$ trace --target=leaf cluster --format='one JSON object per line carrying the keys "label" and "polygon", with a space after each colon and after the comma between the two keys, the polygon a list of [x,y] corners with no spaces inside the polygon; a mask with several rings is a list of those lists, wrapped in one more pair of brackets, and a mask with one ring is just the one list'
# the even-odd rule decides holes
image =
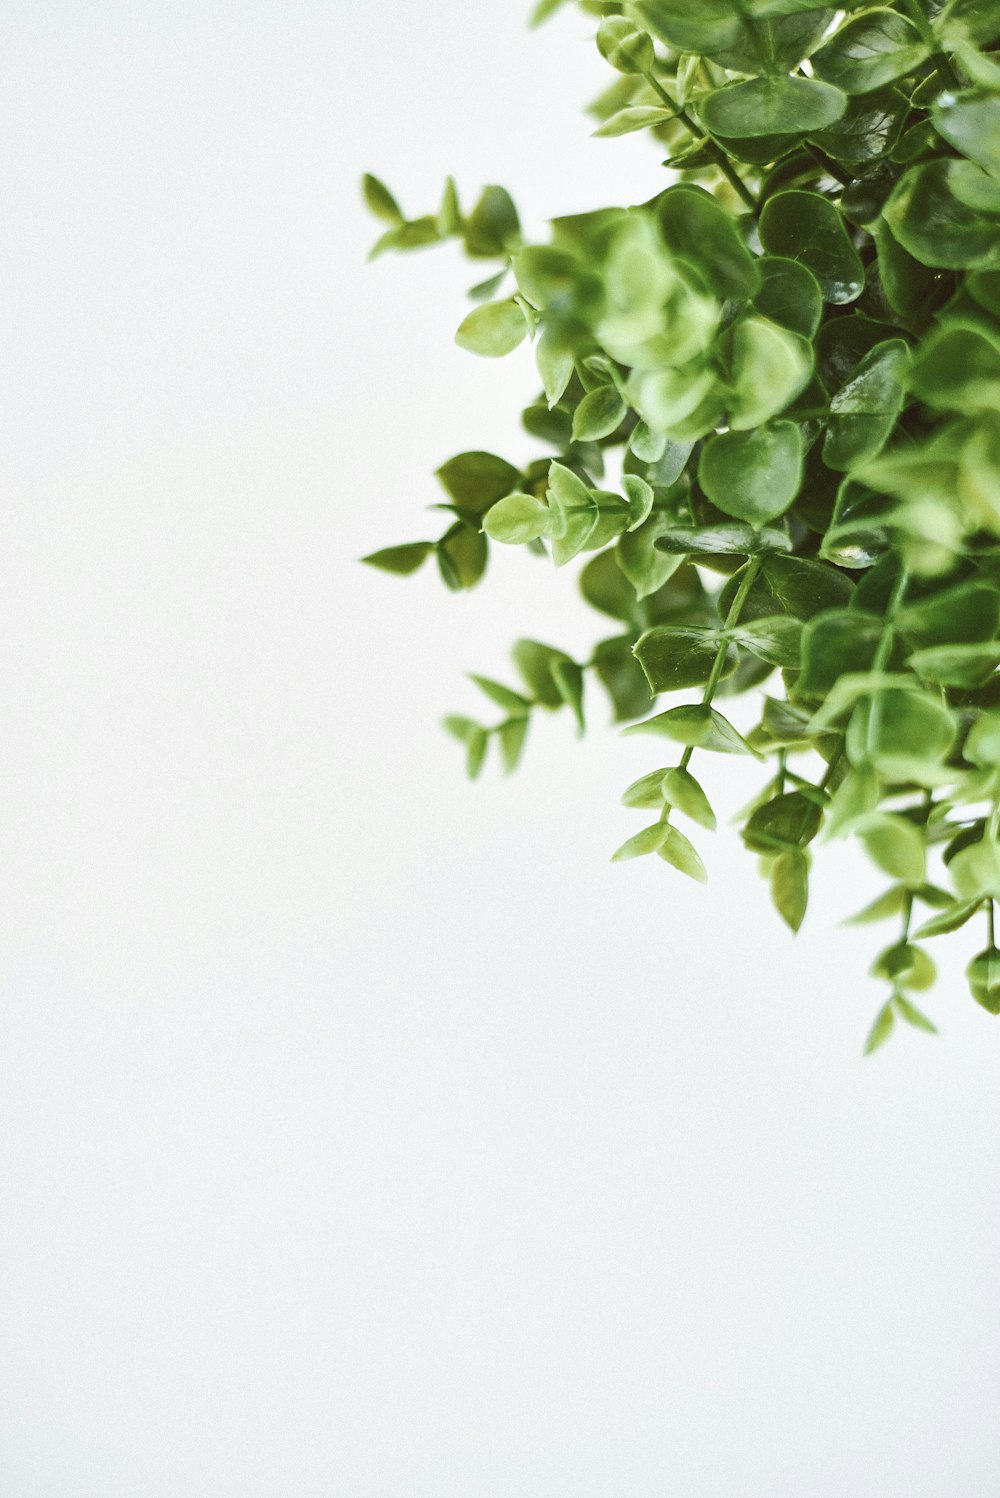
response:
{"label": "leaf cluster", "polygon": [[[666,740],[676,756],[627,787],[624,803],[653,815],[613,856],[618,861],[652,853],[699,881],[706,864],[676,819],[711,831],[716,817],[700,778],[711,753],[751,755],[766,766],[760,793],[741,818],[743,843],[757,857],[779,915],[796,931],[805,917],[813,846],[833,837],[854,837],[891,884],[859,919],[899,922],[871,972],[889,987],[865,1047],[881,1046],[898,1022],[934,1029],[914,999],[935,977],[924,942],[982,920],[985,945],[968,963],[970,995],[986,1012],[1000,1013],[1000,954],[994,940],[994,902],[1000,898],[1000,8],[991,0],[906,0],[835,8],[806,0],[581,0],[614,79],[592,107],[599,139],[645,131],[670,175],[645,202],[556,218],[544,242],[525,242],[510,195],[488,186],[467,216],[449,179],[437,212],[409,221],[377,178],[365,178],[367,204],[387,225],[375,251],[408,250],[453,237],[473,259],[496,262],[454,335],[461,348],[492,359],[531,346],[539,388],[521,412],[526,433],[545,453],[523,461],[464,451],[439,469],[449,523],[441,536],[380,550],[364,560],[403,575],[434,555],[449,588],[478,584],[493,546],[519,546],[561,568],[574,562],[584,598],[615,625],[583,660],[534,639],[515,643],[516,686],[472,678],[501,717],[492,725],[457,716],[446,721],[478,775],[494,739],[504,767],[516,765],[536,712],[567,709],[583,732],[590,681],[602,687],[624,731]],[[736,693],[753,693],[760,709],[752,730],[739,733],[718,705]],[[533,19],[544,20],[560,0],[542,0]]]}

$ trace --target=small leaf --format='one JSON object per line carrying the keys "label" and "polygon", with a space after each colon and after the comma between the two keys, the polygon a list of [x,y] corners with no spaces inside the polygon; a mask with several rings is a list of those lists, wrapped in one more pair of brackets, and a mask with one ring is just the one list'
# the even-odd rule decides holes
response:
{"label": "small leaf", "polygon": [[914,935],[922,939],[951,933],[965,925],[982,906],[983,898],[974,898],[966,901],[957,902],[922,924]]}
{"label": "small leaf", "polygon": [[551,528],[552,516],[548,506],[535,496],[524,493],[515,492],[497,501],[486,513],[483,519],[483,529],[490,538],[498,542],[509,544],[525,544],[548,534]]}
{"label": "small leaf", "polygon": [[482,577],[488,561],[488,544],[485,536],[460,521],[446,532],[435,546],[440,572],[447,586],[453,590],[462,590],[473,587]]}
{"label": "small leaf", "polygon": [[693,845],[680,831],[669,824],[664,824],[665,835],[656,851],[660,857],[680,871],[700,883],[707,883],[707,873],[700,857]]}
{"label": "small leaf", "polygon": [[616,430],[626,415],[628,406],[615,385],[597,386],[585,395],[574,413],[572,435],[574,441],[593,441],[606,437]]}
{"label": "small leaf", "polygon": [[645,105],[635,105],[623,108],[604,121],[602,125],[592,133],[594,137],[603,138],[616,137],[668,122],[675,117],[677,111],[669,110],[661,106]]}
{"label": "small leaf", "polygon": [[894,1028],[895,1020],[893,1002],[891,998],[879,1011],[866,1039],[863,1052],[866,1056],[871,1054],[883,1045],[889,1038]]}
{"label": "small leaf", "polygon": [[894,997],[894,1004],[897,1012],[904,1021],[913,1027],[929,1034],[939,1034],[938,1029],[928,1017],[920,1010],[902,993],[896,993]]}
{"label": "small leaf", "polygon": [[555,709],[562,706],[564,699],[553,677],[553,666],[559,662],[571,662],[571,658],[565,652],[532,639],[523,638],[516,641],[512,648],[512,657],[534,700],[544,707]]}
{"label": "small leaf", "polygon": [[1000,641],[985,643],[939,646],[914,652],[909,659],[909,665],[923,680],[935,684],[966,689],[975,689],[986,684],[1000,665]]}
{"label": "small leaf", "polygon": [[896,814],[877,812],[863,820],[858,829],[861,840],[873,862],[886,873],[908,886],[920,885],[925,877],[925,849],[923,840],[915,826],[906,819]]}
{"label": "small leaf", "polygon": [[900,179],[884,207],[883,215],[895,239],[921,264],[932,267],[960,268],[1000,264],[995,219],[985,216],[962,202],[956,191],[961,182],[960,169],[970,164],[947,158],[937,158],[911,167]]}
{"label": "small leaf", "polygon": [[361,561],[382,570],[399,575],[409,575],[420,567],[434,547],[434,542],[423,541],[392,546],[362,557]]}
{"label": "small leaf", "polygon": [[809,855],[798,847],[782,850],[774,860],[770,873],[770,883],[772,900],[778,912],[792,931],[797,933],[805,916],[808,900]]}
{"label": "small leaf", "polygon": [[659,822],[645,828],[627,840],[611,856],[611,862],[621,862],[632,858],[657,852],[666,837],[669,823]]}
{"label": "small leaf", "polygon": [[725,402],[728,408],[730,428],[737,431],[748,430],[759,426],[782,411],[806,388],[813,371],[813,353],[809,342],[789,330],[763,318],[747,316],[737,322],[730,335],[730,371]]}
{"label": "small leaf", "polygon": [[716,830],[716,818],[702,786],[686,768],[675,767],[661,773],[661,795],[671,806],[680,811],[708,830]]}
{"label": "small leaf", "polygon": [[663,785],[664,776],[669,772],[664,768],[646,774],[635,781],[623,792],[621,799],[623,804],[628,807],[645,809],[662,807],[665,800]]}
{"label": "small leaf", "polygon": [[641,74],[650,70],[654,62],[654,50],[651,38],[623,16],[610,16],[603,20],[598,28],[596,39],[598,50],[613,68],[625,74]]}
{"label": "small leaf", "polygon": [[670,738],[687,746],[696,747],[716,752],[750,754],[759,760],[764,759],[722,715],[707,705],[693,704],[675,707],[642,722],[634,724],[622,731],[626,734],[651,733]]}
{"label": "small leaf", "polygon": [[366,206],[372,214],[391,224],[400,224],[404,221],[402,211],[388,188],[374,175],[366,173],[362,178],[362,190]]}
{"label": "small leaf", "polygon": [[657,200],[657,215],[662,236],[668,248],[675,255],[694,264],[710,290],[720,299],[752,296],[761,286],[761,274],[740,234],[732,215],[702,188],[684,182],[667,189]]}
{"label": "small leaf", "polygon": [[583,709],[583,697],[584,679],[581,667],[573,661],[556,660],[551,667],[554,682],[562,700],[571,709],[577,722],[579,735],[585,732],[585,723]]}
{"label": "small leaf", "polygon": [[878,344],[862,358],[851,377],[832,397],[827,433],[823,450],[823,460],[830,468],[846,471],[879,452],[891,434],[904,401],[902,378],[909,356],[908,346],[902,340],[894,339]]}
{"label": "small leaf", "polygon": [[[866,924],[892,918],[902,913],[905,908],[909,893],[905,885],[899,884],[892,887],[854,915],[845,919],[842,923],[846,925]],[[923,931],[917,934],[927,934]]]}
{"label": "small leaf", "polygon": [[773,528],[756,529],[748,523],[727,524],[689,527],[670,527],[654,539],[654,548],[672,555],[754,555],[767,552],[791,551],[792,542],[786,533]]}
{"label": "small leaf", "polygon": [[625,474],[622,479],[622,486],[629,512],[628,531],[635,530],[645,522],[649,516],[654,502],[654,491],[650,484],[638,476]]}
{"label": "small leaf", "polygon": [[524,717],[530,713],[531,705],[529,700],[503,684],[485,676],[470,673],[470,680],[493,702],[514,717]]}
{"label": "small leaf", "polygon": [[481,515],[499,499],[513,490],[521,480],[521,474],[514,466],[492,453],[476,450],[458,454],[446,462],[436,471],[436,475],[447,493],[457,506],[475,516]]}
{"label": "small leaf", "polygon": [[753,300],[758,311],[771,321],[807,339],[813,339],[822,318],[822,292],[818,281],[809,269],[794,259],[773,255],[764,255],[757,261],[762,283]]}
{"label": "small leaf", "polygon": [[530,720],[527,716],[513,716],[500,725],[496,732],[499,745],[504,772],[508,774],[513,772],[521,758],[528,731]]}
{"label": "small leaf", "polygon": [[995,946],[990,946],[973,958],[966,969],[966,974],[972,996],[979,1005],[989,1013],[995,1015],[1000,1014],[1000,953]]}
{"label": "small leaf", "polygon": [[461,348],[485,357],[502,357],[514,350],[527,337],[528,327],[523,311],[514,299],[504,301],[487,303],[475,308],[465,316],[455,335],[455,341]]}

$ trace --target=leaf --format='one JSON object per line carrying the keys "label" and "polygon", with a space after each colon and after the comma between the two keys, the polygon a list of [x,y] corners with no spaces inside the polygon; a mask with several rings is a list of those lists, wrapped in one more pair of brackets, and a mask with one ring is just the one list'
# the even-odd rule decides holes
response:
{"label": "leaf", "polygon": [[417,249],[440,242],[441,236],[434,216],[425,216],[418,219],[396,224],[386,230],[378,240],[369,253],[368,259],[373,260],[387,251],[392,250],[404,251]]}
{"label": "leaf", "polygon": [[882,7],[866,11],[858,17],[847,21],[812,58],[812,66],[817,77],[836,85],[851,94],[865,94],[882,87],[915,70],[926,58],[928,49],[916,27],[897,11]]}
{"label": "leaf", "polygon": [[571,662],[571,658],[565,652],[532,639],[523,638],[516,641],[511,652],[514,663],[535,701],[547,708],[554,709],[563,706],[563,696],[554,679],[553,666],[559,662]]}
{"label": "leaf", "polygon": [[470,673],[470,680],[493,702],[514,717],[525,717],[530,713],[531,705],[529,700],[505,685],[485,676]]}
{"label": "leaf", "polygon": [[921,884],[925,876],[925,846],[917,828],[905,818],[893,813],[875,812],[858,825],[858,833],[872,861],[881,869],[895,879],[910,887]]}
{"label": "leaf", "polygon": [[723,524],[689,527],[685,526],[673,527],[665,530],[653,541],[656,549],[674,555],[750,555],[778,551],[790,551],[792,543],[786,533],[772,528],[757,529],[743,521],[727,525]]}
{"label": "leaf", "polygon": [[1000,848],[990,838],[982,838],[963,847],[951,858],[948,867],[954,888],[961,901],[987,898],[1000,899]]}
{"label": "leaf", "polygon": [[1000,951],[992,945],[973,957],[966,970],[966,975],[972,996],[978,1004],[988,1012],[994,1015],[1000,1014]]}
{"label": "leaf", "polygon": [[551,669],[553,680],[562,700],[571,710],[577,722],[578,732],[582,735],[585,730],[585,722],[583,710],[583,697],[584,679],[581,667],[574,662],[565,660],[555,660]]}
{"label": "leaf", "polygon": [[466,771],[469,778],[474,780],[478,777],[484,762],[488,746],[488,732],[473,720],[459,715],[449,715],[442,720],[442,727],[466,747]]}
{"label": "leaf", "polygon": [[582,595],[592,607],[616,619],[630,622],[635,618],[637,602],[635,592],[618,566],[614,550],[609,549],[598,553],[589,561],[580,574],[579,583]]}
{"label": "leaf", "polygon": [[654,701],[644,674],[632,653],[632,637],[627,634],[602,641],[594,648],[593,664],[599,678],[610,696],[614,708],[615,722],[634,719],[649,711]]}
{"label": "leaf", "polygon": [[721,299],[752,296],[760,287],[761,277],[756,262],[743,241],[731,214],[702,188],[687,184],[678,184],[663,192],[657,201],[657,217],[664,242],[674,254],[695,264],[710,290]]}
{"label": "leaf", "polygon": [[670,738],[687,746],[725,753],[751,754],[760,761],[765,757],[755,751],[728,721],[714,709],[706,705],[697,704],[675,707],[642,722],[634,724],[622,731],[626,734],[653,733]]}
{"label": "leaf", "polygon": [[939,1031],[932,1021],[903,994],[897,993],[894,997],[894,1004],[897,1012],[904,1021],[913,1027],[927,1033],[937,1035]]}
{"label": "leaf", "polygon": [[806,339],[812,339],[820,323],[822,312],[822,292],[818,281],[809,269],[795,260],[783,256],[765,255],[758,259],[757,264],[761,279],[761,284],[753,299],[755,307],[767,319]]}
{"label": "leaf", "polygon": [[[660,693],[704,684],[710,676],[721,642],[714,630],[667,625],[659,625],[643,633],[634,647],[634,653],[645,673],[653,693]],[[736,667],[737,655],[735,647],[727,645],[723,675],[729,675]]]}
{"label": "leaf", "polygon": [[802,624],[799,620],[780,615],[749,621],[744,625],[733,627],[727,632],[734,641],[761,659],[772,665],[790,669],[799,669],[801,662],[801,646]]}
{"label": "leaf", "polygon": [[434,542],[423,541],[388,547],[365,556],[360,559],[364,563],[397,575],[408,575],[416,571],[434,548]]}
{"label": "leaf", "polygon": [[909,659],[909,665],[923,680],[935,684],[972,690],[986,684],[1000,665],[1000,642],[939,646],[914,652]]}
{"label": "leaf", "polygon": [[715,90],[703,97],[699,104],[699,113],[703,124],[710,132],[738,138],[787,133],[802,134],[831,125],[843,114],[847,104],[847,96],[840,88],[812,79],[788,76],[757,77]]}
{"label": "leaf", "polygon": [[1000,253],[995,222],[963,203],[956,194],[955,188],[958,171],[967,163],[939,157],[910,168],[898,182],[883,209],[883,216],[895,238],[916,260],[930,267],[959,268],[1000,264]]}
{"label": "leaf", "polygon": [[892,918],[902,913],[905,908],[909,894],[906,885],[900,884],[893,886],[853,916],[847,918],[841,923],[847,925],[865,924]]}
{"label": "leaf", "polygon": [[965,901],[957,902],[922,924],[915,933],[916,937],[923,939],[945,934],[949,934],[962,927],[981,907],[984,901],[980,898],[975,898]]}
{"label": "leaf", "polygon": [[862,358],[851,377],[833,396],[830,403],[830,415],[823,450],[823,461],[832,469],[846,471],[879,452],[892,433],[904,401],[902,378],[909,356],[908,345],[901,339],[891,339],[877,345]]}
{"label": "leaf", "polygon": [[883,632],[883,621],[875,617],[838,609],[820,613],[807,623],[802,640],[802,673],[796,685],[796,692],[806,698],[826,698],[841,678],[848,674],[865,673],[871,669]]}
{"label": "leaf", "polygon": [[627,413],[628,406],[615,385],[599,386],[585,395],[574,413],[572,431],[573,441],[586,441],[597,440],[608,436],[618,428]]}
{"label": "leaf", "polygon": [[514,299],[488,303],[475,308],[466,315],[455,334],[455,342],[463,349],[485,357],[502,357],[514,350],[527,337],[528,327],[523,311]]}
{"label": "leaf", "polygon": [[680,811],[700,825],[709,830],[716,830],[716,818],[702,786],[686,768],[675,767],[662,772],[661,785],[661,794],[670,806]]}
{"label": "leaf", "polygon": [[656,593],[681,565],[682,557],[668,555],[656,547],[657,538],[670,530],[672,523],[671,517],[662,511],[654,511],[647,520],[635,529],[621,536],[616,549],[617,562],[623,573],[635,590],[638,600]]}
{"label": "leaf", "polygon": [[366,173],[361,178],[364,201],[369,211],[377,217],[391,224],[400,224],[404,221],[402,211],[388,188],[374,175]]}
{"label": "leaf", "polygon": [[486,537],[462,522],[457,523],[446,532],[436,545],[436,552],[440,571],[447,586],[456,591],[473,587],[482,577],[488,561],[488,545]]}
{"label": "leaf", "polygon": [[665,799],[663,788],[663,778],[669,772],[664,768],[646,774],[635,781],[623,792],[621,799],[623,804],[631,808],[646,809],[663,806]]}
{"label": "leaf", "polygon": [[754,810],[743,830],[743,839],[746,846],[753,851],[767,853],[782,849],[803,847],[815,837],[822,820],[822,809],[799,790],[776,795]]}
{"label": "leaf", "polygon": [[991,334],[981,325],[949,323],[932,329],[921,343],[909,376],[909,386],[921,400],[932,407],[961,413],[992,412],[1000,409],[1000,338]]}
{"label": "leaf", "polygon": [[994,95],[982,95],[973,91],[953,92],[949,91],[939,95],[932,108],[931,115],[936,130],[951,146],[995,176],[1000,176],[1000,99]]}
{"label": "leaf", "polygon": [[829,128],[811,132],[812,141],[836,160],[860,166],[879,161],[889,153],[898,141],[909,106],[908,101],[898,89],[889,88],[851,97],[844,115]]}
{"label": "leaf", "polygon": [[799,930],[806,912],[808,900],[808,886],[809,858],[806,852],[797,847],[783,850],[775,859],[770,869],[770,884],[772,900],[779,914],[794,933]]}
{"label": "leaf", "polygon": [[855,300],[864,289],[864,269],[836,206],[818,193],[793,189],[774,194],[765,204],[760,217],[759,230],[762,244],[768,253],[796,259],[813,273],[820,285],[825,302],[844,304]]}
{"label": "leaf", "polygon": [[622,486],[629,512],[628,530],[635,530],[647,520],[651,512],[654,501],[654,491],[650,484],[638,476],[625,474],[622,479]]}
{"label": "leaf", "polygon": [[550,529],[552,517],[547,505],[535,496],[524,493],[515,492],[496,502],[486,513],[483,519],[483,529],[492,540],[507,544],[524,544],[547,534]]}
{"label": "leaf", "polygon": [[436,475],[447,493],[457,506],[475,516],[482,514],[499,499],[509,493],[520,483],[522,475],[514,466],[492,453],[476,450],[461,453],[450,459],[436,471]]}
{"label": "leaf", "polygon": [[649,36],[624,17],[620,16],[610,16],[603,20],[598,28],[596,39],[598,50],[613,68],[625,74],[647,73],[652,67],[655,59],[653,45]]}
{"label": "leaf", "polygon": [[711,437],[703,446],[698,471],[699,483],[710,500],[724,513],[755,526],[760,526],[784,513],[792,503],[799,489],[802,477],[803,445],[799,427],[790,421],[779,421],[752,431],[731,431]]}
{"label": "leaf", "polygon": [[730,369],[727,398],[730,427],[735,430],[746,430],[759,426],[783,410],[806,388],[813,371],[812,349],[805,339],[763,318],[747,316],[737,322],[730,335]]}
{"label": "leaf", "polygon": [[520,247],[520,226],[516,208],[508,192],[502,186],[490,185],[485,187],[479,199],[463,226],[464,249],[471,258],[492,258],[510,254]]}
{"label": "leaf", "polygon": [[850,831],[858,820],[877,810],[879,804],[881,787],[878,772],[868,763],[851,766],[831,798],[824,821],[824,834],[827,839]]}
{"label": "leaf", "polygon": [[779,607],[764,608],[767,613],[782,611],[804,621],[825,610],[847,606],[853,591],[853,584],[837,568],[812,559],[772,554],[764,558],[761,580]]}
{"label": "leaf", "polygon": [[496,731],[504,772],[510,775],[516,768],[520,761],[528,732],[530,721],[528,716],[514,716],[502,723]]}
{"label": "leaf", "polygon": [[611,855],[611,861],[615,863],[657,852],[664,841],[667,834],[669,823],[658,822],[643,829],[628,839]]}
{"label": "leaf", "polygon": [[1000,591],[988,583],[971,580],[932,594],[901,609],[898,618],[899,630],[914,644],[923,649],[933,645],[990,642],[1000,630]]}
{"label": "leaf", "polygon": [[561,344],[558,336],[551,327],[545,326],[535,349],[536,364],[541,378],[546,399],[550,409],[556,405],[563,395],[573,375],[574,363],[572,352]]}
{"label": "leaf", "polygon": [[882,1046],[889,1038],[894,1028],[895,1020],[893,1002],[891,998],[879,1011],[866,1039],[863,1054],[867,1056],[871,1054]]}
{"label": "leaf", "polygon": [[707,873],[699,854],[687,838],[680,831],[669,824],[664,824],[666,834],[657,849],[658,856],[680,871],[700,883],[707,883]]}
{"label": "leaf", "polygon": [[635,105],[623,108],[605,120],[599,128],[592,132],[593,136],[599,138],[616,137],[666,123],[676,117],[676,111],[653,105]]}

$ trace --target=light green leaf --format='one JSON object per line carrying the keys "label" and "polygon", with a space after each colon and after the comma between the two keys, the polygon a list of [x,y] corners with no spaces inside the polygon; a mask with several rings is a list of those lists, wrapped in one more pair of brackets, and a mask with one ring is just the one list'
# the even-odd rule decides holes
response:
{"label": "light green leaf", "polygon": [[680,871],[700,883],[707,883],[707,872],[699,855],[688,839],[677,829],[669,824],[664,824],[665,835],[657,850],[658,856]]}
{"label": "light green leaf", "polygon": [[611,856],[611,862],[621,862],[637,857],[657,852],[667,835],[669,823],[658,822],[643,829],[628,839]]}
{"label": "light green leaf", "polygon": [[571,662],[571,657],[559,649],[528,638],[523,638],[516,641],[512,648],[512,658],[533,699],[543,706],[552,709],[562,707],[564,699],[554,679],[553,666],[560,662]]}
{"label": "light green leaf", "polygon": [[604,121],[600,127],[591,133],[598,138],[616,137],[665,123],[676,117],[676,112],[660,106],[648,105],[634,105],[623,108]]}
{"label": "light green leaf", "polygon": [[757,137],[778,134],[802,134],[831,125],[845,112],[848,97],[840,88],[813,79],[780,75],[753,79],[729,85],[708,94],[699,102],[699,113],[703,124],[710,133],[736,138]]}
{"label": "light green leaf", "polygon": [[910,887],[918,885],[924,881],[926,856],[923,839],[914,824],[898,814],[875,812],[858,824],[857,831],[866,850],[874,863],[893,878]]}
{"label": "light green leaf", "polygon": [[483,520],[483,529],[492,540],[508,544],[523,544],[549,534],[552,517],[548,507],[544,502],[532,495],[515,492],[496,502],[487,512]]}
{"label": "light green leaf", "polygon": [[466,315],[455,334],[455,341],[461,348],[484,357],[502,357],[511,352],[523,342],[529,331],[524,312],[514,299],[488,303],[475,308]]}
{"label": "light green leaf", "polygon": [[404,220],[400,207],[387,187],[374,175],[366,173],[362,178],[362,190],[365,203],[369,211],[374,215],[391,224],[401,224]]}
{"label": "light green leaf", "polygon": [[654,491],[650,484],[638,476],[625,474],[622,479],[622,486],[629,512],[628,531],[636,530],[649,518],[654,501]]}
{"label": "light green leaf", "polygon": [[598,50],[613,68],[625,74],[647,73],[654,64],[654,50],[651,38],[623,16],[610,16],[603,20],[598,28],[596,39]]}
{"label": "light green leaf", "polygon": [[520,761],[529,728],[530,720],[528,716],[514,716],[502,723],[496,731],[504,773],[511,774]]}
{"label": "light green leaf", "polygon": [[1000,409],[1000,338],[991,334],[982,325],[950,322],[932,329],[921,343],[909,377],[910,388],[926,404],[936,408],[964,413],[993,412]]}
{"label": "light green leaf", "polygon": [[679,184],[666,190],[657,200],[657,215],[663,240],[674,254],[695,264],[711,291],[720,299],[752,296],[761,286],[761,275],[729,212],[702,188],[687,184]]}
{"label": "light green leaf", "polygon": [[609,436],[620,425],[628,410],[627,404],[615,385],[611,384],[596,387],[584,396],[574,413],[572,431],[573,441],[593,441]]}
{"label": "light green leaf", "polygon": [[759,426],[782,411],[806,388],[813,371],[813,351],[806,339],[764,318],[749,316],[740,319],[730,333],[730,372],[726,397],[730,427],[735,431],[748,430]]}
{"label": "light green leaf", "polygon": [[809,855],[805,850],[797,847],[784,849],[775,858],[770,871],[770,884],[772,900],[779,914],[794,933],[799,930],[806,912],[808,900]]}
{"label": "light green leaf", "polygon": [[951,933],[965,925],[984,903],[981,897],[955,903],[921,925],[915,933],[916,937],[923,939]]}
{"label": "light green leaf", "polygon": [[571,710],[576,720],[579,734],[583,734],[585,730],[585,722],[583,708],[583,700],[584,680],[582,668],[573,661],[556,660],[551,667],[554,682],[562,700]]}
{"label": "light green leaf", "polygon": [[895,1019],[893,1003],[891,998],[879,1011],[866,1039],[863,1052],[866,1056],[871,1054],[885,1044],[894,1029]]}
{"label": "light green leaf", "polygon": [[680,566],[683,560],[682,556],[671,556],[656,547],[657,538],[671,529],[671,517],[663,511],[653,511],[641,525],[621,536],[616,549],[616,559],[623,573],[635,590],[638,599],[643,599],[658,591]]}
{"label": "light green leaf", "polygon": [[635,781],[623,792],[621,799],[624,806],[640,809],[659,808],[664,804],[665,798],[663,787],[664,776],[669,772],[664,768],[646,774]]}
{"label": "light green leaf", "polygon": [[663,772],[661,782],[661,794],[669,805],[678,810],[708,830],[716,830],[716,818],[702,786],[686,768],[675,767]]}
{"label": "light green leaf", "polygon": [[790,421],[779,421],[752,431],[738,430],[716,435],[708,440],[703,447],[698,470],[699,483],[711,501],[724,513],[758,527],[784,513],[793,502],[802,481],[803,446],[800,428]]}
{"label": "light green leaf", "polygon": [[503,684],[485,676],[470,673],[470,679],[493,702],[513,717],[524,717],[530,713],[531,705],[529,700]]}
{"label": "light green leaf", "polygon": [[750,754],[759,760],[764,759],[722,715],[708,705],[694,704],[673,708],[623,730],[624,734],[651,733],[670,738],[687,746],[725,753]]}
{"label": "light green leaf", "polygon": [[909,665],[925,682],[964,689],[975,689],[986,684],[1000,665],[1000,641],[983,643],[938,646],[914,652],[909,659]]}

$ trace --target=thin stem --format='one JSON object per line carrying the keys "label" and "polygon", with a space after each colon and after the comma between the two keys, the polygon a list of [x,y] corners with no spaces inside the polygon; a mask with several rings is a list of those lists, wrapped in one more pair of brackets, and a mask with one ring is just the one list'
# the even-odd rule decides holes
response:
{"label": "thin stem", "polygon": [[994,901],[991,897],[987,903],[988,944],[992,948],[996,946],[995,937],[995,908]]}
{"label": "thin stem", "polygon": [[720,146],[698,127],[687,113],[660,83],[651,72],[647,71],[642,75],[664,103],[674,112],[677,118],[693,136],[705,143],[716,164],[750,210],[756,214],[758,206],[755,198],[734,168]]}
{"label": "thin stem", "polygon": [[912,21],[931,53],[931,59],[945,83],[952,87],[960,87],[961,83],[949,59],[940,49],[937,38],[920,5],[918,0],[901,0],[902,8]]}
{"label": "thin stem", "polygon": [[[909,580],[908,568],[902,565],[887,603],[884,623],[871,669],[873,674],[882,672],[890,658],[894,641],[895,616],[903,599]],[[869,751],[875,749],[881,724],[883,695],[879,690],[873,694],[869,716],[867,736],[867,747]]]}
{"label": "thin stem", "polygon": [[846,187],[851,185],[855,180],[854,176],[846,172],[826,153],[808,141],[805,144],[806,151],[812,156],[828,175],[832,177]]}
{"label": "thin stem", "polygon": [[[737,623],[744,603],[761,567],[762,557],[758,555],[749,558],[722,628],[727,631]],[[729,639],[723,639],[719,646],[702,696],[701,706],[709,706],[712,701],[724,668],[729,647]],[[678,767],[686,770],[695,747],[688,745],[685,749]]]}

